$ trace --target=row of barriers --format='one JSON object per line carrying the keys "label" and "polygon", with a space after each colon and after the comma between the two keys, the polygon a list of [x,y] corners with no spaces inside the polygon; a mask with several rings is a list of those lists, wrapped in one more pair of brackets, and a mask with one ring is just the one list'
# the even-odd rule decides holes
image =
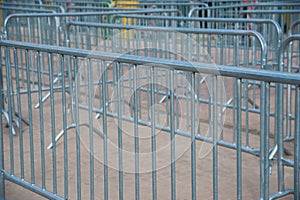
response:
{"label": "row of barriers", "polygon": [[[69,5],[68,12],[32,13],[11,14],[4,21],[2,38],[0,42],[2,67],[0,84],[2,113],[1,124],[7,123],[7,128],[1,125],[0,150],[0,167],[2,171],[0,179],[0,196],[5,197],[5,179],[50,199],[209,199],[219,199],[225,197],[229,199],[275,199],[287,196],[296,199],[300,199],[300,168],[299,71],[299,20],[298,3],[251,3],[251,11],[240,5],[212,6],[206,4],[204,11],[197,2],[197,8],[192,10],[189,17],[182,16],[182,9],[171,7],[158,7],[160,3],[150,2],[157,7],[146,8],[147,2],[141,3],[138,9],[112,9],[90,4],[81,5],[78,0],[78,5]],[[234,7],[239,14],[233,17],[209,15],[217,10],[227,11]],[[176,3],[182,6],[194,3]],[[205,17],[199,17],[199,13],[205,13]],[[77,9],[84,12],[69,12]],[[265,13],[258,17],[254,13]],[[165,5],[175,5],[166,1]],[[245,15],[252,17],[236,18]]]}

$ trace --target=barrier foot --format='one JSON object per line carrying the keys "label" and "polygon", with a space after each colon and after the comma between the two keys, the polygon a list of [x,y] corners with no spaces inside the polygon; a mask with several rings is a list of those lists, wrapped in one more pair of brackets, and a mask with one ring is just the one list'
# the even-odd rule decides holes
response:
{"label": "barrier foot", "polygon": [[[64,130],[61,130],[57,136],[55,138],[55,143],[57,143],[59,139],[63,136],[64,132]],[[93,128],[93,131],[99,136],[103,138],[104,138],[104,137],[103,133],[95,128]],[[72,124],[68,126],[67,126],[66,130],[73,129],[71,128],[76,128],[76,124]],[[87,123],[82,123],[77,125],[80,126],[78,127],[83,126],[89,127],[89,124]],[[48,151],[49,150],[53,148],[53,143],[51,142],[47,147]]]}
{"label": "barrier foot", "polygon": [[[2,114],[3,114],[7,122],[7,126],[10,126],[10,122],[8,114],[8,112],[4,110],[2,110]],[[12,130],[12,134],[15,135],[16,135],[16,132],[11,122]]]}

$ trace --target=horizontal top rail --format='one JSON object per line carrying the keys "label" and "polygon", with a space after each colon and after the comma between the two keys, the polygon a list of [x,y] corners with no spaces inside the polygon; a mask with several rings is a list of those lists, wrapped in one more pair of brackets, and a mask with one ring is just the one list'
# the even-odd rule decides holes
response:
{"label": "horizontal top rail", "polygon": [[9,18],[20,17],[57,17],[80,16],[85,16],[102,15],[106,15],[125,14],[134,14],[153,13],[157,13],[166,11],[169,12],[178,12],[178,10],[176,9],[146,9],[148,10],[143,10],[125,11],[118,11],[102,12],[76,12],[58,13],[19,13],[13,14],[9,16],[8,17],[6,21],[10,20],[9,19]]}
{"label": "horizontal top rail", "polygon": [[[160,9],[154,9],[154,8],[150,10],[149,9],[137,8],[130,8],[112,7],[101,7],[83,6],[68,6],[67,9],[70,10],[68,9],[72,10],[72,9],[76,11],[74,12],[78,12],[78,10],[84,10],[84,12],[86,12],[93,11],[91,12],[100,11],[100,12],[107,11],[125,11],[123,12],[132,11],[130,12],[136,11],[140,11],[140,13],[172,13],[174,12],[178,14],[180,16],[182,16],[182,14],[180,10],[174,9],[169,9],[163,8],[165,9],[159,8]],[[155,12],[153,11],[155,10]]]}
{"label": "horizontal top rail", "polygon": [[40,8],[50,9],[54,9],[52,8],[59,10],[60,10],[60,12],[64,13],[65,11],[65,10],[62,6],[56,5],[51,5],[47,4],[43,5],[43,4],[25,3],[18,3],[4,2],[0,2],[0,5],[7,6],[15,7],[32,8],[37,8],[42,9]]}
{"label": "horizontal top rail", "polygon": [[[136,56],[113,53],[102,52],[79,49],[39,44],[27,43],[25,42],[21,43],[16,41],[2,40],[0,42],[0,46],[12,47],[17,49],[20,48],[27,50],[31,50],[65,55],[65,56],[80,57],[86,57],[90,59],[100,59],[110,61],[120,62],[137,65],[151,66],[156,67],[164,68],[174,70],[179,70],[194,73],[204,73],[214,75],[226,76],[231,77],[242,79],[250,79],[260,81],[279,83],[286,84],[300,85],[300,75],[293,73],[272,71],[268,70],[261,70],[245,68],[239,68],[230,66],[199,63],[194,63],[185,61],[181,61],[148,57]],[[300,37],[299,35],[297,36],[292,36],[293,38]]]}
{"label": "horizontal top rail", "polygon": [[[288,32],[289,35],[295,34],[295,33],[296,32],[294,32],[297,26],[299,26],[300,22],[300,20],[296,20],[298,21],[294,21],[291,26],[289,30],[289,34]],[[300,33],[296,33],[297,34],[298,34]]]}
{"label": "horizontal top rail", "polygon": [[[70,5],[72,6],[67,6],[67,9],[72,9],[70,10],[74,9],[73,10],[81,9],[85,10],[84,9],[97,11],[98,10],[108,10],[106,11],[115,10],[128,10],[126,11],[131,10],[141,10],[141,8],[129,8],[113,7],[98,7],[88,6],[84,6]],[[146,11],[145,9],[144,11]]]}
{"label": "horizontal top rail", "polygon": [[268,23],[272,24],[275,28],[277,32],[278,36],[280,36],[283,34],[280,25],[275,20],[269,19],[261,19],[257,18],[255,19],[235,18],[224,18],[204,17],[187,17],[167,16],[150,16],[132,15],[128,15],[121,14],[117,15],[114,15],[112,18],[112,23],[115,23],[117,18],[119,17],[123,17],[141,19],[153,19],[176,20],[181,21],[179,20],[189,21],[194,22],[192,21],[203,22],[216,22],[243,23],[259,23],[263,24]]}
{"label": "horizontal top rail", "polygon": [[258,7],[274,8],[275,7],[284,7],[284,8],[288,6],[300,6],[300,2],[274,2],[270,3],[255,3],[243,4],[239,4],[220,6],[214,6],[205,8],[203,7],[196,7],[190,10],[189,15],[187,16],[191,17],[194,13],[196,11],[207,11],[224,9],[239,9],[237,8],[243,9],[249,7],[255,8]]}
{"label": "horizontal top rail", "polygon": [[[121,11],[97,12],[76,12],[56,13],[44,13],[46,12],[40,13],[16,13],[12,14],[5,18],[3,25],[4,30],[7,30],[7,25],[9,21],[13,18],[26,17],[30,18],[39,17],[51,17],[55,18],[60,17],[76,17],[99,16],[104,16],[120,14],[120,13],[125,14],[134,14],[153,13],[172,12],[181,12],[176,9],[147,9],[146,11],[144,10],[125,11]],[[49,9],[48,12],[50,12]]]}
{"label": "horizontal top rail", "polygon": [[153,2],[150,4],[147,2],[137,3],[139,4],[133,3],[126,3],[128,2],[122,3],[123,2],[119,3],[118,1],[118,5],[122,5],[137,6],[146,6],[148,5],[153,6],[157,5],[162,6],[203,6],[207,7],[209,6],[205,3],[201,2],[178,2],[180,3],[176,2]]}
{"label": "horizontal top rail", "polygon": [[3,10],[11,10],[15,11],[28,12],[32,12],[41,13],[41,14],[46,12],[47,13],[57,13],[53,10],[44,9],[32,8],[16,7],[5,6],[1,6],[1,3],[0,5],[0,9]]}
{"label": "horizontal top rail", "polygon": [[[283,69],[284,62],[283,61],[284,57],[283,54],[285,50],[291,42],[296,41],[300,41],[300,34],[294,34],[296,35],[292,35],[288,36],[285,40],[283,40],[281,45],[278,50],[278,63],[280,64],[279,67],[278,71],[282,71]],[[297,75],[300,77],[298,73]]]}
{"label": "horizontal top rail", "polygon": [[240,15],[251,14],[296,14],[300,13],[300,10],[291,10],[288,9],[284,10],[246,10],[240,11],[239,16],[240,17],[242,16]]}

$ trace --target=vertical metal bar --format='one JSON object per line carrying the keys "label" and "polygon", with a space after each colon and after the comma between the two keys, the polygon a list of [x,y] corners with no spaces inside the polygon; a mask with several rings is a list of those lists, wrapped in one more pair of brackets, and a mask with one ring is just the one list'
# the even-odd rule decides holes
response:
{"label": "vertical metal bar", "polygon": [[[37,30],[38,38],[37,43],[43,44],[42,37],[44,34],[42,32],[41,23],[40,19],[42,18],[38,17],[37,20],[37,27],[38,25]],[[32,32],[35,33],[35,32],[36,31]],[[35,30],[34,28],[33,30]]]}
{"label": "vertical metal bar", "polygon": [[67,115],[66,94],[65,75],[65,67],[64,63],[65,59],[65,56],[62,56],[61,61],[61,67],[62,91],[61,89],[62,95],[62,118],[63,122],[64,142],[63,149],[64,147],[64,198],[67,199],[68,199],[68,152],[67,133]]}
{"label": "vertical metal bar", "polygon": [[87,28],[86,41],[86,47],[84,49],[92,50],[91,37],[91,27],[89,26],[85,27]]}
{"label": "vertical metal bar", "polygon": [[22,117],[21,105],[20,88],[20,82],[19,69],[19,65],[17,51],[18,50],[14,49],[14,57],[15,65],[16,71],[15,69],[16,79],[16,87],[18,110],[18,114],[19,132],[19,140],[20,158],[20,166],[21,178],[24,179],[24,155],[23,138],[23,134]]}
{"label": "vertical metal bar", "polygon": [[[191,86],[189,80],[190,82],[190,77],[188,77],[189,73],[185,73],[187,72],[184,73],[186,77],[185,80],[184,82],[183,80],[183,87],[185,91],[186,89],[185,93],[187,94],[190,92],[188,91],[190,86]],[[186,102],[186,127],[188,131],[190,124],[190,120],[192,120],[188,117],[190,117],[189,102],[187,99]],[[178,102],[178,98],[176,98],[176,102]],[[174,88],[174,92],[175,90],[177,88]],[[178,105],[178,104],[179,103],[175,104]],[[176,75],[175,77],[177,77]],[[177,87],[177,84],[176,85]]]}
{"label": "vertical metal bar", "polygon": [[174,200],[176,199],[176,180],[175,161],[175,137],[174,112],[174,70],[172,70],[170,71],[169,72],[170,96],[170,140],[171,144],[170,148],[171,154],[171,199]]}
{"label": "vertical metal bar", "polygon": [[79,31],[78,31],[77,35],[78,34],[80,38],[79,43],[81,49],[85,49],[84,44],[84,40],[85,42],[84,37],[86,35],[82,34],[84,27],[80,27],[78,26]]}
{"label": "vertical metal bar", "polygon": [[241,113],[242,99],[241,100],[242,92],[242,80],[240,79],[236,79],[236,93],[237,97],[236,101],[237,111],[236,109],[237,127],[236,129],[237,133],[236,132],[237,139],[236,143],[237,149],[236,155],[237,159],[236,161],[237,173],[237,199],[241,200],[242,198],[242,117]]}
{"label": "vertical metal bar", "polygon": [[87,62],[88,82],[88,112],[89,132],[89,141],[90,149],[89,147],[90,155],[89,159],[90,161],[90,199],[93,200],[94,198],[94,154],[93,135],[93,97],[94,99],[93,90],[94,92],[93,83],[93,74],[91,64],[91,59],[88,58],[86,61]]}
{"label": "vertical metal bar", "polygon": [[217,93],[217,76],[213,76],[213,95],[212,93],[213,99],[213,199],[216,200],[218,199],[218,155],[217,136],[218,129],[217,110],[217,102],[218,98]]}
{"label": "vertical metal bar", "polygon": [[[181,84],[179,81],[180,81],[178,77],[179,76],[175,76],[175,82],[177,83],[174,89],[174,90],[178,90],[181,85],[183,85],[181,80]],[[174,112],[179,113],[179,107],[180,109],[179,102],[179,98],[177,98],[175,99],[176,103],[175,101],[176,111]],[[180,120],[179,117],[180,119],[179,115],[176,115],[176,122],[173,123],[177,123],[176,124],[175,128],[179,127]],[[187,126],[189,125],[187,122]]]}
{"label": "vertical metal bar", "polygon": [[14,111],[12,103],[13,101],[13,89],[11,69],[12,67],[11,65],[10,48],[7,47],[5,50],[5,54],[6,58],[5,61],[7,81],[7,95],[8,105],[9,127],[9,137],[10,155],[10,172],[13,176],[14,172],[14,153],[13,148],[14,150],[13,141],[13,123],[12,125],[13,119],[13,115],[15,111]]}
{"label": "vertical metal bar", "polygon": [[270,83],[265,83],[261,86],[264,87],[265,87],[265,89],[261,89],[262,92],[266,92],[265,93],[260,95],[262,99],[261,98],[261,102],[264,102],[265,111],[264,112],[265,119],[264,122],[265,131],[262,135],[264,136],[264,178],[264,190],[265,194],[264,198],[267,199],[269,198],[269,175],[270,171],[269,166],[269,131],[270,111]]}
{"label": "vertical metal bar", "polygon": [[278,178],[278,191],[280,192],[284,191],[284,165],[282,159],[284,154],[283,140],[283,127],[284,122],[283,99],[283,84],[276,84],[276,114],[275,118],[276,138],[276,142],[278,146],[278,152],[277,156],[278,158],[277,162]]}
{"label": "vertical metal bar", "polygon": [[[30,159],[31,177],[31,182],[34,182],[34,153],[33,136],[33,127],[32,120],[29,120],[29,131],[30,149]],[[29,54],[31,57],[31,53],[28,52],[26,49],[25,54],[26,74],[27,86],[27,88],[32,88],[31,87],[30,80],[30,76],[29,69],[30,69],[29,62],[29,58],[28,60]],[[31,90],[29,89],[27,92],[28,114],[29,119],[32,119],[32,103],[31,94]]]}
{"label": "vertical metal bar", "polygon": [[102,99],[103,117],[103,143],[104,143],[103,147],[104,155],[103,154],[104,160],[104,200],[108,200],[108,164],[107,139],[107,115],[106,100],[107,92],[106,88],[107,78],[107,69],[105,61],[102,61]]}
{"label": "vertical metal bar", "polygon": [[[3,138],[3,128],[2,123],[3,125],[2,117],[2,113],[4,109],[4,96],[3,79],[3,75],[2,71],[3,67],[1,65],[0,70],[0,90],[1,94],[0,101],[0,110],[1,114],[0,121],[1,126],[0,127],[0,198],[5,198],[5,182],[4,175],[2,172],[4,169],[4,163]],[[5,48],[0,48],[0,62],[2,65],[3,59],[2,50],[5,50]]]}
{"label": "vertical metal bar", "polygon": [[131,48],[130,44],[132,44],[130,42],[131,38],[130,40],[130,35],[132,30],[128,29],[126,29],[126,33],[125,31],[126,37],[124,34],[125,37],[124,38],[127,42],[127,48],[125,48],[126,53],[129,52],[131,52]]}
{"label": "vertical metal bar", "polygon": [[[286,103],[286,137],[291,137],[291,121],[290,117],[291,113],[291,85],[287,85]],[[293,43],[291,43],[288,45],[287,66],[287,71],[290,72],[292,71],[292,64],[293,58],[292,60],[293,52]]]}
{"label": "vertical metal bar", "polygon": [[299,171],[300,165],[300,91],[299,86],[296,87],[295,108],[296,108],[295,115],[295,123],[294,148],[294,198],[295,200],[300,199],[300,182],[299,184],[300,179],[300,175]]}
{"label": "vertical metal bar", "polygon": [[[234,101],[234,105],[232,114],[233,120],[233,132],[234,130],[233,138],[233,142],[236,142],[236,137],[237,137],[236,133],[237,125],[237,109],[236,107],[237,103],[238,102]],[[238,55],[239,43],[239,37],[237,36],[233,36],[234,42],[234,43],[233,55]],[[235,99],[237,94],[236,93],[237,89],[236,88],[237,86],[233,80],[232,84],[233,82],[232,88],[233,86],[233,98]],[[234,60],[233,62],[234,66],[239,67],[239,61],[238,56],[234,56]]]}
{"label": "vertical metal bar", "polygon": [[[76,133],[76,161],[77,179],[77,199],[80,200],[81,200],[81,166],[80,147],[80,136],[79,117],[79,97],[80,93],[79,88],[80,88],[79,84],[79,80],[78,76],[79,75],[75,75],[75,99],[74,97],[75,103],[75,115]],[[74,68],[75,74],[79,73],[78,72],[78,59],[76,56],[74,59]],[[72,104],[74,103],[72,102],[71,102]]]}
{"label": "vertical metal bar", "polygon": [[[245,80],[244,85],[244,96],[245,112],[245,123],[246,121],[245,128],[245,132],[248,133],[249,131],[249,81],[247,80]],[[249,135],[246,135],[245,144],[246,142],[245,146],[248,147],[249,147],[250,143],[249,145]]]}
{"label": "vertical metal bar", "polygon": [[120,63],[114,63],[116,66],[116,74],[117,92],[117,99],[118,103],[117,106],[118,112],[117,110],[118,116],[118,147],[119,165],[119,199],[122,200],[123,198],[123,151],[122,126],[122,122],[121,99],[121,85],[120,81],[121,74],[120,67]]}
{"label": "vertical metal bar", "polygon": [[[56,160],[56,144],[55,139],[56,135],[55,120],[55,110],[54,97],[53,82],[54,78],[53,54],[48,54],[49,81],[50,85],[50,105],[51,119],[51,123],[52,131],[51,129],[52,143],[53,144],[52,151],[52,170],[53,176],[52,174],[53,184],[53,193],[56,194],[57,194],[57,179]],[[43,106],[43,104],[40,104],[40,106]]]}
{"label": "vertical metal bar", "polygon": [[154,67],[151,67],[150,69],[151,83],[151,94],[150,98],[151,104],[151,141],[152,159],[152,199],[155,200],[157,199],[157,185],[156,166],[156,135],[155,124],[156,126],[155,115],[155,88],[154,71]]}
{"label": "vertical metal bar", "polygon": [[137,82],[137,67],[135,64],[133,67],[133,86],[134,94],[133,92],[134,98],[134,143],[135,161],[135,198],[136,200],[140,199],[139,182],[139,144],[138,121],[138,107]]}
{"label": "vertical metal bar", "polygon": [[219,84],[221,85],[219,86],[220,92],[220,106],[219,110],[220,114],[219,113],[220,117],[220,122],[219,120],[220,128],[219,126],[220,132],[219,139],[222,140],[224,139],[223,135],[224,123],[224,114],[223,110],[226,105],[224,105],[224,97],[226,96],[224,87],[225,87],[225,84],[224,84],[226,81],[226,77],[222,78],[220,78]]}
{"label": "vertical metal bar", "polygon": [[42,175],[42,188],[45,188],[46,184],[45,177],[45,150],[44,145],[45,147],[44,140],[44,115],[42,101],[43,97],[42,90],[43,83],[42,82],[42,75],[40,59],[40,52],[36,52],[37,71],[38,83],[38,89],[39,103],[40,107],[39,108],[40,128],[39,133],[40,131],[40,142],[41,148],[40,146],[41,156]]}
{"label": "vertical metal bar", "polygon": [[196,197],[196,156],[196,150],[195,131],[195,92],[196,88],[195,83],[195,73],[192,73],[191,76],[191,175],[192,193],[192,199],[194,200],[198,199]]}
{"label": "vertical metal bar", "polygon": [[260,198],[263,199],[265,195],[264,185],[265,181],[264,170],[264,159],[265,157],[264,144],[265,146],[264,142],[265,126],[265,122],[263,121],[267,120],[265,118],[264,112],[265,113],[264,95],[265,91],[265,86],[264,82],[261,82],[260,86],[261,88],[261,95],[260,99],[262,103],[261,102],[260,113],[260,151]]}
{"label": "vertical metal bar", "polygon": [[269,139],[268,128],[267,126],[269,122],[266,122],[269,120],[267,114],[267,105],[268,97],[269,99],[267,86],[265,82],[261,82],[260,86],[261,90],[260,95],[260,100],[261,104],[260,111],[260,133],[261,131],[260,138],[260,194],[262,199],[268,199],[269,197],[269,156]]}
{"label": "vertical metal bar", "polygon": [[[164,84],[168,86],[170,83],[170,75],[168,78],[168,75],[169,71],[165,71],[164,70],[165,74],[164,76],[166,77],[165,81],[166,83]],[[166,113],[169,113],[170,111],[170,99],[169,101],[167,97],[166,100]],[[167,116],[166,122],[166,126],[170,126],[170,115],[167,114],[166,116]],[[159,80],[160,75],[161,74],[157,73],[157,80]],[[168,91],[169,89],[168,87],[167,90],[167,95],[171,95],[172,94]],[[159,86],[157,89],[159,90]],[[160,120],[159,118],[158,120]]]}
{"label": "vertical metal bar", "polygon": [[[73,80],[72,71],[72,67],[74,67],[74,63],[72,63],[72,57],[69,56],[65,59],[67,59],[67,66],[66,66],[68,73],[67,71],[68,79],[69,89],[68,93],[69,91],[69,96],[70,98],[68,108],[71,114],[71,123],[74,123],[74,117],[75,119],[74,113],[75,115],[73,106],[74,100],[73,101],[74,95],[74,89]],[[77,72],[73,73],[76,74],[76,73]],[[74,77],[75,79],[75,76]]]}

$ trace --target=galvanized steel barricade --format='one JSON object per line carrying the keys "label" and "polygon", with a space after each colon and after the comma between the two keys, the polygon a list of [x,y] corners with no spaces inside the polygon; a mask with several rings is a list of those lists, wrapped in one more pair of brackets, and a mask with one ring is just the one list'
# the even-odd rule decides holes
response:
{"label": "galvanized steel barricade", "polygon": [[[299,116],[300,112],[298,106],[296,109],[292,106],[299,102],[299,92],[298,87],[282,84],[276,84],[276,93],[277,99],[276,116],[275,127],[277,139],[276,140],[276,145],[278,148],[277,156],[278,186],[277,185],[278,192],[272,195],[272,199],[292,193],[294,194],[294,199],[300,199],[300,178],[299,174],[300,168],[300,158],[299,160],[300,150],[299,125],[300,125]],[[278,59],[280,64],[277,71],[286,71],[299,74],[300,54],[299,48],[300,42],[300,35],[295,34],[288,37],[284,40],[278,51]],[[286,187],[285,182],[285,177],[288,176],[284,173],[286,170],[286,166],[294,168],[294,187],[290,188]]]}
{"label": "galvanized steel barricade", "polygon": [[[296,2],[260,2],[246,4],[240,3],[241,4],[225,5],[213,6],[207,7],[207,9],[201,7],[192,9],[188,15],[189,17],[196,16],[196,17],[202,14],[203,18],[204,16],[213,17],[227,17],[231,18],[238,17],[240,13],[241,12],[247,10],[251,11],[252,10],[277,10],[288,9],[285,7],[289,7],[289,9],[295,9],[295,10],[299,9],[300,3],[296,1]],[[250,14],[244,17],[251,18],[253,18],[252,17]]]}
{"label": "galvanized steel barricade", "polygon": [[[229,65],[235,67],[265,69],[267,57],[267,49],[265,41],[259,33],[252,31],[209,29],[168,28],[159,27],[128,26],[109,24],[83,23],[79,22],[70,22],[68,25],[68,35],[69,47],[99,51],[134,55],[159,58],[164,58],[172,60],[185,60],[191,62],[211,63]],[[243,83],[245,91],[243,106],[247,119],[251,114],[255,115],[260,112],[260,107],[258,101],[258,89],[255,81]],[[233,108],[235,103],[233,89],[233,83],[229,80],[224,79],[224,93],[226,97],[223,101],[221,117],[227,112],[227,108]],[[252,147],[250,143],[250,135],[247,134],[244,150],[257,155],[257,148]],[[199,90],[207,85],[211,78],[197,76]],[[110,28],[114,33],[111,38],[104,38],[100,30]],[[211,104],[209,98],[203,96],[199,99],[202,103]],[[190,93],[190,88],[184,85],[181,90],[185,90],[183,96]],[[232,139],[227,138],[225,143],[230,146],[236,142]],[[245,125],[245,129],[255,131],[248,122]],[[161,99],[161,103],[165,103],[168,94]],[[116,80],[112,79],[110,83],[115,84]],[[233,111],[232,118],[236,117]],[[150,99],[144,97],[149,103]],[[128,31],[124,35],[123,30]],[[254,43],[249,45],[250,40]]]}
{"label": "galvanized steel barricade", "polygon": [[239,15],[239,17],[245,16],[247,15],[251,15],[252,18],[258,18],[271,19],[275,20],[279,23],[281,27],[284,31],[285,33],[288,32],[289,29],[291,25],[292,24],[297,20],[300,18],[300,9],[299,11],[300,5],[294,10],[289,9],[287,10],[282,9],[280,10],[251,10],[241,11]]}
{"label": "galvanized steel barricade", "polygon": [[[0,23],[2,23],[3,24],[6,18],[7,17],[11,14],[16,13],[55,13],[55,11],[53,10],[42,9],[38,8],[14,7],[2,5],[0,3],[0,12],[1,16],[0,19]],[[0,26],[1,30],[1,36],[3,33],[3,27],[2,25]]]}
{"label": "galvanized steel barricade", "polygon": [[[271,118],[270,103],[278,98],[269,90],[272,83],[291,85],[296,90],[295,103],[295,163],[299,162],[300,77],[292,73],[242,68],[228,66],[151,58],[127,55],[122,55],[44,45],[31,44],[12,41],[0,41],[2,58],[5,65],[5,71],[2,70],[1,95],[7,97],[9,106],[15,101],[19,115],[29,119],[29,127],[20,126],[16,137],[12,137],[12,126],[0,128],[0,162],[1,172],[0,193],[3,197],[5,193],[4,180],[10,181],[45,197],[53,199],[128,199],[134,197],[138,199],[150,198],[155,199],[189,199],[225,197],[231,199],[252,199],[257,198],[268,199],[269,190],[274,193],[274,183],[271,178],[276,177],[276,171],[271,176],[269,169],[272,160],[270,152],[270,130]],[[254,80],[260,82],[260,96],[259,133],[259,159],[242,154],[243,148],[243,129],[244,117],[242,110],[243,82]],[[50,101],[37,109],[32,108],[32,100],[37,98],[41,101],[43,88],[32,89],[30,83],[29,61],[34,54],[38,72],[40,73],[42,60],[47,60],[49,79],[54,76],[53,69],[57,63],[62,63],[62,67],[67,70],[75,69],[75,82],[68,76],[62,76],[63,87],[57,93],[54,85],[50,84]],[[223,148],[224,142],[219,136],[219,116],[221,104],[219,85],[221,78],[226,77],[234,79],[236,104],[234,108],[236,113],[235,126],[223,131],[235,134],[236,142],[227,148]],[[208,74],[211,78],[211,108],[209,121],[200,121],[201,117],[207,117],[206,111],[200,108],[201,104],[195,96],[199,97],[203,91],[197,91],[197,74]],[[165,87],[170,96],[166,112],[156,110],[160,96],[159,90],[161,80],[168,77]],[[178,91],[175,90],[182,79],[186,79],[179,70],[190,77],[190,95],[178,104]],[[151,100],[149,105],[144,104],[149,111],[150,115],[147,121],[142,120],[138,108],[144,99],[140,95],[140,87],[146,87]],[[63,129],[66,133],[70,121],[75,128],[67,131],[61,144],[54,144],[51,151],[46,151],[46,143],[54,141],[58,129]],[[25,72],[28,80],[24,88],[20,85],[19,74],[20,59],[18,51],[26,57]],[[299,170],[293,170],[295,180],[286,179],[285,185],[299,192]],[[129,116],[124,101],[127,97],[133,98],[134,114]],[[111,107],[107,104],[106,97],[112,93],[116,100]],[[206,129],[211,137],[202,137],[201,133],[209,123],[212,128]],[[116,76],[117,84],[113,88],[109,84],[112,74]],[[248,185],[247,178],[256,176],[258,182]],[[68,113],[67,97],[74,103],[70,108],[75,112]],[[101,113],[101,120],[94,119],[96,110]],[[174,123],[178,117],[184,118],[181,125]],[[209,150],[205,156],[202,147],[206,144]],[[179,115],[179,105],[184,105],[182,111],[185,115]],[[235,188],[235,192],[228,192],[224,187]],[[163,126],[160,125],[163,113],[166,117]],[[185,127],[185,118],[189,118],[190,126]],[[157,71],[165,71],[167,76],[162,77]],[[133,85],[133,90],[125,89],[127,84]],[[70,96],[66,96],[66,88],[71,88]],[[277,124],[283,123],[283,117],[278,117]],[[0,98],[0,106],[4,105],[3,98]],[[112,63],[112,68],[107,68],[107,63]],[[150,75],[146,77],[139,76],[146,73]],[[235,172],[228,172],[229,166]],[[22,193],[22,198],[26,198],[26,193]],[[255,190],[247,189],[255,186]],[[225,156],[229,162],[224,162]],[[40,77],[37,82],[42,83]],[[12,119],[12,112],[8,117]],[[7,86],[7,91],[2,90]],[[84,95],[87,90],[88,96]],[[127,134],[133,136],[128,138]]]}
{"label": "galvanized steel barricade", "polygon": [[[9,15],[6,19],[4,23],[4,39],[14,40],[22,42],[30,42],[40,44],[58,45],[65,46],[66,42],[65,33],[64,27],[69,20],[96,20],[94,19],[100,20],[101,17],[117,13],[110,13],[112,12],[104,13],[95,12],[93,13],[57,13],[53,14],[43,13],[17,14]],[[33,65],[29,69],[31,73],[30,79],[32,88],[37,88],[38,76],[38,72],[33,57],[28,61],[29,65]],[[47,67],[44,63],[41,63],[42,68],[41,75],[41,81],[43,90],[49,90],[49,75]],[[57,88],[62,87],[61,82],[61,78],[62,74],[60,64],[59,62],[55,69],[53,69],[54,76],[52,82]],[[20,66],[20,76],[23,77],[19,80],[24,87],[28,78],[24,72],[26,70],[23,66],[26,61],[24,55],[20,53],[20,61],[23,65]],[[16,113],[16,116],[18,116],[18,111],[14,109],[14,105],[13,107],[8,107],[7,110],[3,109],[2,112],[8,121],[9,118],[7,117],[9,113]],[[47,94],[42,101],[46,101],[50,94]],[[38,100],[36,100],[36,107],[40,106],[39,105]],[[14,120],[18,127],[17,119],[14,118]],[[14,127],[12,132],[15,133]]]}
{"label": "galvanized steel barricade", "polygon": [[[52,41],[49,42],[48,35],[52,35],[51,30],[52,28],[56,32],[59,27],[62,33],[55,37],[62,37],[64,31],[64,27],[67,22],[73,20],[77,21],[98,22],[108,22],[106,19],[114,15],[122,13],[125,14],[149,14],[158,13],[156,14],[164,13],[162,14],[177,12],[177,10],[150,9],[146,10],[133,10],[118,12],[119,11],[103,12],[84,12],[75,13],[77,12],[67,13],[45,14],[12,14],[6,19],[4,23],[5,39],[10,39],[14,40],[31,42],[35,43],[35,42],[44,44],[58,45],[65,46],[65,40],[60,38],[60,44],[57,40],[56,43],[57,44],[51,43],[55,41]],[[15,39],[16,35],[22,35],[22,37],[16,37]],[[47,33],[44,32],[40,29],[45,29]],[[51,25],[50,30],[49,29],[49,23],[54,25]],[[37,24],[41,24],[38,27]],[[22,28],[24,30],[19,30]],[[46,39],[42,38],[46,37]]]}
{"label": "galvanized steel barricade", "polygon": [[[275,69],[277,65],[277,51],[282,41],[283,36],[283,32],[280,26],[276,21],[269,19],[256,19],[234,18],[211,18],[191,17],[155,16],[128,15],[117,15],[112,17],[112,23],[117,23],[121,20],[133,21],[134,19],[136,25],[143,26],[151,26],[174,27],[199,28],[206,28],[227,29],[248,30],[250,26],[252,31],[260,32],[266,41],[268,48],[268,54],[267,69]],[[251,44],[255,45],[255,42]],[[255,48],[255,46],[252,47]]]}
{"label": "galvanized steel barricade", "polygon": [[[147,10],[135,10],[119,12],[97,12],[75,13],[67,13],[45,14],[12,14],[5,20],[4,25],[4,34],[3,38],[13,40],[43,44],[65,46],[67,42],[65,36],[66,32],[65,27],[68,21],[72,20],[81,21],[98,22],[102,22],[104,18],[108,19],[111,16],[121,13],[144,14],[158,13],[156,14],[165,13],[163,14],[177,12],[177,10],[149,9]],[[106,29],[102,31],[105,37],[109,37],[110,31]],[[59,79],[57,76],[54,81],[59,83]],[[60,72],[60,69],[57,69],[58,77]],[[43,75],[47,76],[47,72]]]}

